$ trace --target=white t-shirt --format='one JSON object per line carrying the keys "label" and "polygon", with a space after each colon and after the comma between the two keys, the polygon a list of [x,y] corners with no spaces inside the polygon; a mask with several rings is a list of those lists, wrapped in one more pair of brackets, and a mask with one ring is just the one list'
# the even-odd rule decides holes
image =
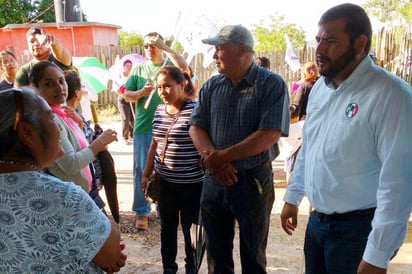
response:
{"label": "white t-shirt", "polygon": [[281,137],[281,141],[283,146],[283,148],[285,151],[285,158],[286,158],[292,154],[300,145],[302,140],[302,129],[304,124],[303,120],[294,123],[290,125],[289,132],[289,136],[287,137]]}

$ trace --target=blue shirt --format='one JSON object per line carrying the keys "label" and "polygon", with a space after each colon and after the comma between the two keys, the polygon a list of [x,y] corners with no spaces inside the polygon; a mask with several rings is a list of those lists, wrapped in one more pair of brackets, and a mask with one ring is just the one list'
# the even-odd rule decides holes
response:
{"label": "blue shirt", "polygon": [[109,237],[111,230],[110,220],[102,213],[85,191],[71,183],[62,181],[58,178],[37,172],[28,171],[24,172],[2,173],[0,179],[0,273],[34,273],[35,268],[37,273],[63,274],[68,273],[103,273],[102,268],[91,262]]}
{"label": "blue shirt", "polygon": [[305,193],[314,208],[318,211],[328,214],[336,212],[341,213],[368,208],[377,207],[363,258],[373,265],[386,268],[390,258],[395,250],[400,247],[404,239],[412,206],[412,93],[411,88],[407,83],[374,64],[370,58],[366,57],[346,80],[336,89],[322,77],[315,84],[310,94],[305,124],[303,130],[303,145],[299,154],[283,200],[298,206]]}
{"label": "blue shirt", "polygon": [[[198,104],[192,113],[191,124],[195,125],[200,127],[208,133],[211,140],[216,149],[223,149],[234,145],[240,142],[256,131],[262,129],[271,129],[280,130],[283,136],[287,136],[289,128],[289,98],[286,84],[280,76],[253,63],[244,79],[234,86],[229,78],[222,74],[211,77],[202,87],[200,91]],[[255,167],[273,159],[273,150],[269,149],[256,155],[243,159],[232,161],[235,168],[239,170],[243,170]]]}

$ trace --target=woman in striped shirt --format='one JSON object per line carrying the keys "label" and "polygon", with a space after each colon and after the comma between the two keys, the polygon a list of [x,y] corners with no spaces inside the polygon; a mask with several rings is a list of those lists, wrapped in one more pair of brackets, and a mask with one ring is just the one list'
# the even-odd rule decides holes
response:
{"label": "woman in striped shirt", "polygon": [[190,228],[192,224],[197,218],[199,210],[200,198],[204,173],[199,164],[200,156],[193,144],[188,132],[190,116],[196,103],[188,98],[194,91],[189,75],[182,72],[179,68],[172,66],[164,66],[156,73],[157,92],[164,103],[157,107],[153,121],[153,133],[146,164],[142,178],[142,184],[143,192],[153,170],[161,175],[161,189],[160,198],[158,203],[161,222],[161,251],[164,273],[176,273],[178,268],[175,261],[177,252],[177,232],[179,221],[179,215],[185,242],[186,262],[186,273],[196,273],[194,261],[193,250],[191,243]]}

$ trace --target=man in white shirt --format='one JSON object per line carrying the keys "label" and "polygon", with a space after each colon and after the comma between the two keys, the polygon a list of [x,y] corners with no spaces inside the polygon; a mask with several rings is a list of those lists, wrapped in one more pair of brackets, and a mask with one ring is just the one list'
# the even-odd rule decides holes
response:
{"label": "man in white shirt", "polygon": [[412,156],[412,90],[408,84],[394,75],[375,65],[368,55],[370,49],[372,29],[368,16],[361,7],[351,4],[343,4],[330,9],[323,14],[319,22],[319,31],[316,38],[318,42],[316,53],[317,62],[322,76],[315,84],[309,98],[306,121],[303,131],[303,143],[284,197],[285,204],[281,214],[282,227],[290,236],[297,225],[298,206],[305,193],[314,209],[308,221],[305,238],[305,274],[340,273],[386,273],[389,262],[401,245],[404,239],[412,206],[412,167],[410,163]]}

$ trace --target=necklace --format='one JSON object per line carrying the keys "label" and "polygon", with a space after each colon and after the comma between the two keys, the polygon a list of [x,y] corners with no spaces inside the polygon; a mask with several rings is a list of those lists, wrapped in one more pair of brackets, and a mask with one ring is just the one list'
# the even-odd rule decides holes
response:
{"label": "necklace", "polygon": [[16,165],[20,165],[31,168],[32,169],[36,171],[40,172],[40,169],[35,165],[31,163],[26,163],[10,160],[0,160],[0,164]]}

